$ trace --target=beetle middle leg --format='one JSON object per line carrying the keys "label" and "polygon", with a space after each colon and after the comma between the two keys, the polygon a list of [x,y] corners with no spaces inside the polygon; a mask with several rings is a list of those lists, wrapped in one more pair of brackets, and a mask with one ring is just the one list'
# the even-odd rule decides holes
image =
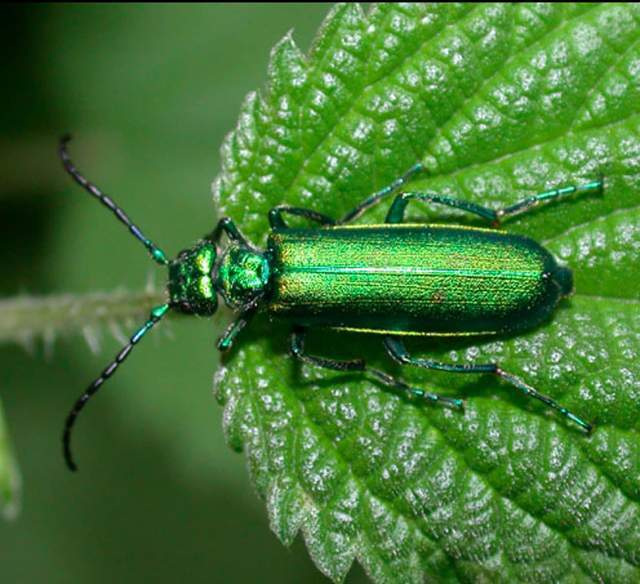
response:
{"label": "beetle middle leg", "polygon": [[385,337],[384,346],[392,358],[401,365],[408,364],[430,369],[458,373],[491,373],[506,381],[525,395],[537,399],[549,407],[554,409],[564,416],[580,426],[588,432],[592,431],[592,426],[549,397],[539,392],[518,377],[503,370],[497,363],[475,364],[462,365],[458,364],[449,364],[427,359],[412,357],[401,340],[394,337]]}
{"label": "beetle middle leg", "polygon": [[600,191],[603,187],[603,178],[578,186],[570,186],[548,190],[526,198],[509,206],[496,210],[478,204],[453,197],[423,192],[408,192],[400,193],[394,200],[386,216],[386,223],[404,223],[405,210],[410,200],[418,200],[440,204],[465,211],[479,216],[492,222],[493,226],[497,226],[506,218],[522,214],[536,207],[546,201],[563,198],[574,193]]}
{"label": "beetle middle leg", "polygon": [[324,226],[340,224],[346,224],[356,219],[369,209],[374,206],[386,197],[396,192],[417,174],[424,170],[422,163],[416,163],[401,176],[385,187],[374,193],[368,197],[338,221],[321,213],[309,209],[285,205],[279,205],[273,208],[269,212],[269,223],[272,228],[276,228],[285,229],[289,227],[282,216],[287,215],[301,216]]}
{"label": "beetle middle leg", "polygon": [[291,354],[300,361],[317,367],[339,371],[354,371],[367,372],[387,386],[404,395],[411,400],[421,400],[440,403],[460,410],[463,405],[463,400],[443,396],[410,386],[401,380],[395,378],[379,370],[368,367],[363,359],[343,360],[336,360],[307,354],[304,349],[306,331],[305,327],[295,327],[291,337]]}
{"label": "beetle middle leg", "polygon": [[369,209],[374,206],[384,198],[396,192],[417,174],[424,170],[424,166],[420,163],[416,163],[401,176],[385,187],[372,194],[338,221],[339,224],[346,224],[356,219]]}

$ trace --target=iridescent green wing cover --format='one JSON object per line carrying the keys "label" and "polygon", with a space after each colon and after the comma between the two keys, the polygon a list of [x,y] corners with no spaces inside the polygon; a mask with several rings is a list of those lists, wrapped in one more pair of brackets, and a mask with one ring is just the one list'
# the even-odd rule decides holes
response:
{"label": "iridescent green wing cover", "polygon": [[562,290],[553,277],[558,269],[555,259],[536,242],[528,238],[499,231],[458,226],[412,224],[281,230],[270,235],[269,245],[274,273],[269,308],[271,315],[290,318],[297,323],[382,333],[436,335],[492,334],[529,328],[548,318],[562,295]]}

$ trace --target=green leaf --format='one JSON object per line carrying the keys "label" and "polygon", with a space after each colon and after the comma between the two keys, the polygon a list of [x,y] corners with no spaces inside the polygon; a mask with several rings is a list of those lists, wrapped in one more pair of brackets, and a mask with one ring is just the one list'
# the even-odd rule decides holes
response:
{"label": "green leaf", "polygon": [[2,407],[0,402],[0,515],[8,519],[14,518],[18,511],[19,505],[20,479],[18,469],[14,459],[9,438]]}
{"label": "green leaf", "polygon": [[[496,361],[596,424],[591,438],[495,379],[403,369],[401,376],[428,389],[466,398],[465,414],[408,403],[362,377],[300,367],[287,356],[287,329],[265,320],[253,323],[216,377],[217,394],[225,407],[225,427],[230,446],[245,450],[253,483],[266,502],[273,532],[288,545],[300,530],[318,568],[338,582],[357,559],[375,582],[533,581],[537,582],[640,581],[640,281],[637,268],[640,255],[640,7],[636,4],[378,4],[365,14],[357,5],[338,5],[327,18],[308,57],[286,36],[272,51],[267,90],[247,96],[237,127],[222,146],[223,168],[213,187],[222,214],[231,216],[256,243],[265,243],[268,209],[284,202],[338,217],[421,160],[429,171],[411,187],[455,196],[497,208],[545,189],[606,177],[605,196],[585,196],[542,208],[509,222],[505,228],[540,240],[575,270],[577,294],[560,308],[552,322],[521,336],[483,344],[411,342],[411,350],[452,362]],[[342,358],[361,355],[392,373],[401,374],[383,355],[378,340],[312,330],[311,352]],[[473,221],[459,214],[414,206],[412,220]],[[365,215],[365,222],[381,221],[388,204]]]}

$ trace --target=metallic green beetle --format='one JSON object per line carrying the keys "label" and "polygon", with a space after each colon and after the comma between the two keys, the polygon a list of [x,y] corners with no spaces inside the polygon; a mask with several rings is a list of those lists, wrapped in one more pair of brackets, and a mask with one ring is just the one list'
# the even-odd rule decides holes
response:
{"label": "metallic green beetle", "polygon": [[[71,161],[66,148],[68,136],[61,139],[60,156],[69,175],[112,212],[148,250],[155,262],[169,267],[168,302],[153,309],[147,322],[135,333],[113,361],[78,400],[67,418],[63,437],[64,455],[70,469],[75,470],[70,448],[71,428],[86,402],[127,357],[135,344],[171,309],[187,314],[212,315],[218,307],[218,293],[239,315],[218,341],[220,351],[229,349],[238,334],[258,310],[265,310],[272,318],[285,319],[292,324],[291,353],[295,358],[320,368],[367,372],[384,384],[413,400],[426,400],[460,408],[463,400],[441,396],[409,385],[381,371],[367,367],[363,359],[341,361],[307,354],[304,349],[305,331],[318,327],[382,335],[385,350],[398,363],[457,373],[492,373],[525,394],[537,399],[589,432],[591,425],[495,363],[477,364],[448,364],[410,355],[401,338],[407,335],[461,337],[512,334],[534,327],[550,317],[561,299],[570,295],[573,289],[572,271],[558,264],[552,255],[532,239],[491,229],[464,226],[403,223],[408,202],[417,200],[450,206],[483,217],[497,227],[502,219],[525,212],[543,202],[576,193],[603,191],[603,179],[576,186],[548,190],[497,211],[470,202],[429,193],[399,191],[422,167],[419,163],[387,187],[373,194],[338,221],[312,210],[281,205],[268,212],[271,231],[265,251],[257,248],[243,236],[230,218],[222,218],[211,233],[171,261],[153,244],[114,202],[80,174]],[[392,193],[397,194],[382,225],[351,225],[352,221]],[[299,216],[320,225],[311,229],[290,228],[284,220],[287,215]],[[224,233],[229,241],[225,248],[220,244]]]}

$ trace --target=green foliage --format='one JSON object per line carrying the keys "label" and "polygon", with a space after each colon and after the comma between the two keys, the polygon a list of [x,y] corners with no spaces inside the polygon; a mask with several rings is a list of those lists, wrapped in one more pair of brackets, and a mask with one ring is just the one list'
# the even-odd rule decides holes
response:
{"label": "green foliage", "polygon": [[[167,271],[151,263],[143,248],[107,212],[63,173],[56,155],[57,139],[66,130],[74,134],[70,152],[81,170],[121,204],[138,225],[172,256],[212,228],[217,214],[210,198],[210,182],[219,169],[217,149],[234,124],[243,95],[263,81],[270,47],[294,25],[298,42],[307,45],[329,7],[321,5],[200,4],[196,5],[51,5],[9,7],[3,37],[8,83],[3,94],[3,167],[0,188],[0,262],[2,266],[0,318],[3,342],[0,348],[0,396],[25,487],[18,521],[0,523],[1,582],[94,583],[137,583],[152,576],[157,583],[182,579],[187,564],[192,581],[224,580],[322,582],[325,578],[314,567],[301,540],[286,550],[269,530],[265,511],[247,477],[245,461],[226,446],[220,421],[222,414],[211,393],[211,377],[217,366],[216,335],[230,317],[222,311],[214,319],[174,318],[159,324],[83,413],[73,440],[81,472],[70,475],[62,460],[60,440],[64,419],[75,399],[110,361],[149,314],[140,294],[150,277],[162,295]],[[3,328],[11,302],[35,340],[28,353],[13,344],[14,333]],[[63,316],[68,293],[87,319],[60,318],[37,322],[36,312],[57,304]],[[98,351],[91,351],[85,339],[99,342]],[[25,293],[39,301],[29,304],[20,300]],[[100,300],[96,292],[110,292]]]}
{"label": "green foliage", "polygon": [[18,510],[19,488],[19,477],[18,470],[11,451],[11,447],[1,405],[0,403],[0,514],[7,518],[13,518]]}
{"label": "green foliage", "polygon": [[[640,241],[640,6],[631,4],[550,4],[378,5],[366,14],[356,5],[337,6],[327,18],[307,58],[288,35],[272,51],[267,91],[248,95],[236,129],[223,144],[223,169],[213,189],[221,214],[230,215],[257,244],[265,241],[268,208],[286,202],[338,217],[419,160],[430,172],[411,187],[458,196],[497,208],[547,188],[606,177],[606,195],[577,198],[509,222],[505,228],[537,238],[575,270],[577,294],[559,310],[553,322],[520,337],[480,344],[411,342],[410,348],[451,362],[497,361],[597,425],[591,438],[494,379],[409,370],[401,372],[416,385],[466,398],[465,413],[410,404],[364,378],[299,367],[286,356],[286,329],[264,321],[249,328],[216,376],[217,394],[224,406],[228,444],[246,453],[253,482],[266,503],[272,528],[285,545],[301,530],[317,567],[336,581],[344,578],[355,557],[376,582],[438,581],[627,582],[640,580],[640,279],[637,271]],[[313,352],[340,357],[362,355],[397,374],[374,340],[314,331]],[[465,216],[414,206],[412,218],[469,221]],[[364,220],[380,219],[387,206],[381,205]]]}

